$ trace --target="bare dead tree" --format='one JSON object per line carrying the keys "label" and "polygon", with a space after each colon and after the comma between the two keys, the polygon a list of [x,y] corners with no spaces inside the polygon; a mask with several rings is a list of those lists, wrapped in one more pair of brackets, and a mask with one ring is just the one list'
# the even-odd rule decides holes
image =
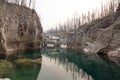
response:
{"label": "bare dead tree", "polygon": [[30,8],[32,0],[29,0],[29,8]]}
{"label": "bare dead tree", "polygon": [[27,5],[26,0],[21,0],[21,6],[26,6]]}
{"label": "bare dead tree", "polygon": [[78,28],[78,27],[82,27],[80,26],[95,20],[98,19],[102,18],[114,12],[115,12],[116,8],[117,8],[120,9],[119,7],[120,7],[120,6],[118,7],[118,3],[120,5],[119,2],[120,4],[120,0],[108,0],[108,1],[102,4],[101,5],[101,10],[97,9],[93,9],[93,11],[92,12],[88,11],[87,13],[79,15],[79,18],[78,15],[75,14],[72,19],[68,19],[66,22],[67,23],[61,24],[59,24],[56,30],[53,28],[52,27],[52,32],[59,32],[57,31],[61,32],[64,32],[71,31]]}

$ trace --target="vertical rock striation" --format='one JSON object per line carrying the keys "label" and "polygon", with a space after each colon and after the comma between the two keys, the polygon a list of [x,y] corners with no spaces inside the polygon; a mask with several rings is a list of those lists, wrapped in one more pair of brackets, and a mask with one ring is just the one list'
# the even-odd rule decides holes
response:
{"label": "vertical rock striation", "polygon": [[68,48],[71,48],[84,51],[86,53],[93,53],[104,54],[112,56],[120,57],[120,11],[118,11],[105,17],[101,19],[99,19],[90,23],[80,26],[78,29],[68,35],[68,40],[67,44]]}
{"label": "vertical rock striation", "polygon": [[34,11],[36,10],[28,9],[30,8],[20,6],[15,4],[5,3],[0,3],[0,54],[6,54],[10,51],[22,50],[27,49],[39,48],[39,45],[40,47],[42,37],[41,36],[42,31],[42,27],[38,16],[36,12]]}

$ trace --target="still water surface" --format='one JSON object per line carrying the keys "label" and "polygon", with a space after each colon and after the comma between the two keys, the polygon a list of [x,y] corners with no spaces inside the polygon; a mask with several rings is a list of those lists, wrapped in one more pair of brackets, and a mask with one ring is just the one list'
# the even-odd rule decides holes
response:
{"label": "still water surface", "polygon": [[0,80],[6,79],[7,80],[120,80],[120,59],[118,58],[103,56],[93,55],[89,54],[83,54],[73,50],[59,49],[46,48],[46,49],[31,51],[32,50],[18,52],[18,54],[12,55],[6,58],[6,60],[4,59],[0,59]]}

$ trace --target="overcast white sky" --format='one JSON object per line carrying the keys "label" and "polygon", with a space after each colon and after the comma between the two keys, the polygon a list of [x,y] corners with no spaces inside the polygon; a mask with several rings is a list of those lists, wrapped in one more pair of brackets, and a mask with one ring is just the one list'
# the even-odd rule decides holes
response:
{"label": "overcast white sky", "polygon": [[80,14],[78,13],[83,13],[89,10],[90,11],[92,11],[94,8],[99,7],[100,7],[101,2],[106,1],[104,0],[36,0],[36,9],[37,13],[41,16],[41,20],[43,28],[44,32],[45,31],[51,28],[52,27],[56,27],[54,26],[60,23],[64,23],[68,18],[71,19],[73,17],[74,13]]}

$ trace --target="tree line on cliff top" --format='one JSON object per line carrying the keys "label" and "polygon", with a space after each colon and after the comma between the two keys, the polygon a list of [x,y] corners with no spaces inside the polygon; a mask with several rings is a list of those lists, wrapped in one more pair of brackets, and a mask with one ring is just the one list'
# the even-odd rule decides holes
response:
{"label": "tree line on cliff top", "polygon": [[118,7],[118,6],[120,2],[120,0],[105,0],[107,1],[101,4],[101,8],[99,10],[98,8],[94,9],[92,10],[94,11],[89,11],[85,13],[83,13],[79,15],[77,13],[75,14],[74,15],[72,19],[69,19],[64,23],[56,25],[56,27],[54,28],[52,28],[46,32],[49,33],[59,33],[63,32],[61,33],[65,32],[64,33],[76,30],[79,26],[80,27],[85,24],[89,23],[98,19],[100,19],[106,16],[114,13]]}
{"label": "tree line on cliff top", "polygon": [[19,5],[24,6],[35,9],[35,0],[0,0],[0,2],[5,2],[18,4]]}

